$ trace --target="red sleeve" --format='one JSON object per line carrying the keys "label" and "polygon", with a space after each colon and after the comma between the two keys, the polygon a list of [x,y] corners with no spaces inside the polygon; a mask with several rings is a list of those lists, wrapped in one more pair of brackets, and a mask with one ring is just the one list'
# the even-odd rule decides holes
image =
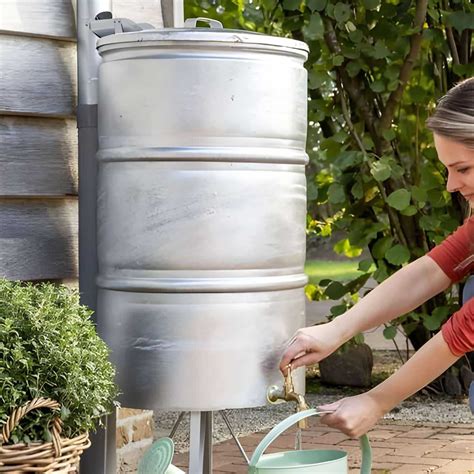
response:
{"label": "red sleeve", "polygon": [[454,313],[451,317],[442,327],[442,335],[452,353],[457,356],[461,356],[466,353],[474,350],[474,298],[471,298],[458,312]]}
{"label": "red sleeve", "polygon": [[474,247],[474,219],[472,216],[452,234],[439,245],[432,249],[427,255],[433,259],[440,267],[443,271],[453,282],[457,282],[474,270],[474,257],[472,250]]}

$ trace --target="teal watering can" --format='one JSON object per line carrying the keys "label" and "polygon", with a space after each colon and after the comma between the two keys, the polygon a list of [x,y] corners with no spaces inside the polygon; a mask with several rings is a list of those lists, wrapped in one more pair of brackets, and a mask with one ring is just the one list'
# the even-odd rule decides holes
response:
{"label": "teal watering can", "polygon": [[[347,459],[347,453],[339,450],[297,450],[268,454],[263,454],[270,444],[287,429],[296,423],[311,416],[326,414],[315,409],[309,409],[295,414],[287,418],[274,427],[263,439],[255,450],[249,464],[249,474],[347,474],[348,470]],[[362,453],[361,474],[371,474],[372,455],[368,437],[364,434],[360,439]]]}
{"label": "teal watering can", "polygon": [[[348,470],[347,459],[347,453],[339,450],[295,450],[278,453],[263,454],[270,444],[287,429],[299,421],[314,415],[320,415],[325,413],[312,408],[295,414],[287,418],[274,427],[263,439],[257,447],[250,461],[248,474],[347,474]],[[185,474],[182,470],[171,464],[174,451],[173,441],[169,438],[163,438],[153,444],[139,463],[138,474]],[[365,434],[360,439],[362,453],[361,474],[370,474],[371,470],[372,455],[368,438]]]}
{"label": "teal watering can", "polygon": [[163,438],[151,444],[152,445],[146,452],[139,464],[138,469],[138,474],[177,474],[181,473],[184,474],[184,471],[171,464],[172,459],[174,455],[174,443],[172,439],[168,438]]}

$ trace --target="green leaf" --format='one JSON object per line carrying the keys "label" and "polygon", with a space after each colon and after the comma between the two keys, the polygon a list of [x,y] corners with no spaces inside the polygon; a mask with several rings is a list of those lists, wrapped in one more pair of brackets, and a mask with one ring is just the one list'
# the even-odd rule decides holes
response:
{"label": "green leaf", "polygon": [[427,317],[423,319],[423,324],[428,330],[433,331],[438,330],[445,320],[449,314],[449,307],[445,306],[442,306],[437,308],[433,311],[432,315]]}
{"label": "green leaf", "polygon": [[309,301],[318,301],[322,299],[323,299],[323,292],[320,286],[311,284],[309,284],[305,286],[305,294]]}
{"label": "green leaf", "polygon": [[351,194],[357,199],[362,199],[364,195],[364,190],[362,181],[360,179],[356,181],[356,183],[352,186],[351,190]]}
{"label": "green leaf", "polygon": [[386,78],[391,81],[398,80],[400,72],[400,68],[398,65],[394,64],[389,64],[391,65],[388,65],[383,74],[385,78]]}
{"label": "green leaf", "polygon": [[383,259],[385,257],[385,253],[391,248],[393,241],[393,237],[389,236],[387,236],[378,240],[374,245],[372,249],[372,253],[373,257],[379,260]]}
{"label": "green leaf", "polygon": [[400,214],[407,216],[412,216],[417,214],[418,210],[415,205],[409,205],[408,207],[400,211]]}
{"label": "green leaf", "polygon": [[333,249],[337,254],[344,255],[349,258],[352,258],[360,256],[363,250],[362,248],[355,246],[351,245],[349,239],[342,239],[334,245]]}
{"label": "green leaf", "polygon": [[377,181],[382,182],[390,178],[391,174],[391,169],[390,164],[385,161],[377,161],[371,164],[370,171],[372,175]]}
{"label": "green leaf", "polygon": [[394,140],[396,138],[396,134],[394,129],[392,128],[383,131],[385,132],[381,133],[385,140],[390,141]]}
{"label": "green leaf", "polygon": [[332,59],[332,64],[335,66],[341,66],[344,62],[344,56],[340,55],[334,55]]}
{"label": "green leaf", "polygon": [[371,137],[367,135],[364,135],[362,138],[362,142],[365,149],[366,150],[368,151],[373,150],[374,146],[375,146],[373,141]]}
{"label": "green leaf", "polygon": [[344,202],[346,198],[344,188],[341,184],[336,183],[332,183],[334,184],[331,184],[328,190],[328,198],[329,202],[335,204]]}
{"label": "green leaf", "polygon": [[334,17],[338,23],[342,23],[347,21],[351,16],[351,11],[350,6],[346,4],[341,2],[339,2],[335,5],[334,10]]}
{"label": "green leaf", "polygon": [[380,0],[363,0],[364,7],[368,10],[376,10],[380,5]]}
{"label": "green leaf", "polygon": [[358,29],[354,31],[351,31],[348,36],[350,37],[349,38],[352,42],[357,44],[361,42],[363,40],[364,36],[362,31]]}
{"label": "green leaf", "polygon": [[371,259],[365,259],[361,261],[360,260],[358,267],[359,270],[363,272],[367,272],[372,268],[373,262]]}
{"label": "green leaf", "polygon": [[373,52],[372,54],[375,59],[382,59],[387,57],[390,53],[390,51],[383,40],[377,40],[374,46]]}
{"label": "green leaf", "polygon": [[331,307],[330,310],[331,314],[336,317],[340,315],[345,313],[347,311],[347,307],[346,304],[342,304],[340,305],[336,305]]}
{"label": "green leaf", "polygon": [[436,217],[435,216],[425,215],[420,218],[419,222],[420,226],[423,230],[430,231],[434,231],[438,229],[441,223],[441,221]]}
{"label": "green leaf", "polygon": [[333,280],[325,290],[325,295],[331,299],[336,300],[341,298],[346,294],[346,290],[344,286],[340,282],[334,281]]}
{"label": "green leaf", "polygon": [[359,62],[357,61],[349,61],[346,66],[346,70],[348,74],[351,78],[355,77],[360,71],[361,70],[361,66]]}
{"label": "green leaf", "polygon": [[309,72],[308,76],[309,82],[309,88],[312,89],[318,89],[326,82],[330,80],[330,78],[326,70],[323,71],[318,68],[313,67]]}
{"label": "green leaf", "polygon": [[396,337],[397,333],[397,328],[394,326],[388,326],[383,330],[383,334],[386,339],[388,340],[392,340]]}
{"label": "green leaf", "polygon": [[308,0],[307,3],[308,7],[312,12],[317,11],[321,12],[322,11],[325,9],[327,2],[327,0]]}
{"label": "green leaf", "polygon": [[[311,40],[322,39],[324,36],[324,27],[322,19],[319,13],[316,12],[311,14],[310,20],[307,26],[303,29],[306,39]],[[328,73],[325,73],[326,78]]]}
{"label": "green leaf", "polygon": [[318,188],[315,183],[314,183],[310,181],[307,184],[307,197],[308,201],[313,201],[317,200],[318,196]]}
{"label": "green leaf", "polygon": [[377,93],[380,93],[384,91],[385,89],[385,85],[383,80],[376,80],[369,85],[372,90]]}
{"label": "green leaf", "polygon": [[410,257],[410,252],[407,247],[403,245],[398,244],[386,251],[385,257],[388,262],[394,265],[401,265],[409,261]]}
{"label": "green leaf", "polygon": [[283,8],[286,10],[292,11],[295,10],[299,9],[299,8],[301,4],[301,0],[283,0]]}
{"label": "green leaf", "polygon": [[415,201],[422,202],[426,202],[428,198],[427,191],[423,188],[416,186],[412,186],[411,190],[412,196]]}
{"label": "green leaf", "polygon": [[470,64],[454,64],[453,67],[453,72],[459,76],[462,77],[468,78],[474,76],[474,62]]}
{"label": "green leaf", "polygon": [[455,12],[443,12],[443,15],[446,21],[447,26],[450,26],[454,28],[461,34],[465,30],[474,29],[474,11],[469,12],[463,11],[457,11]]}
{"label": "green leaf", "polygon": [[421,87],[422,86],[415,85],[408,90],[408,95],[410,99],[410,101],[414,104],[425,104],[427,100],[427,96],[428,92],[425,88]]}
{"label": "green leaf", "polygon": [[405,189],[401,189],[391,193],[387,198],[388,205],[400,211],[408,207],[410,203],[411,197],[411,193]]}

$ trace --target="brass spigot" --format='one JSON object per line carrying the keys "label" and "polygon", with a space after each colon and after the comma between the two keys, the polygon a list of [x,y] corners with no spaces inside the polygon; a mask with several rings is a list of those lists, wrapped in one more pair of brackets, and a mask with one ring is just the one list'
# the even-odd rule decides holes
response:
{"label": "brass spigot", "polygon": [[[291,367],[289,364],[287,367],[287,375],[286,375],[283,387],[273,386],[270,387],[267,392],[267,398],[269,402],[274,403],[279,400],[292,401],[296,402],[297,406],[297,412],[303,411],[309,409],[309,407],[306,402],[304,396],[295,392],[292,376]],[[305,419],[298,422],[298,427],[302,429],[307,429],[307,419]]]}

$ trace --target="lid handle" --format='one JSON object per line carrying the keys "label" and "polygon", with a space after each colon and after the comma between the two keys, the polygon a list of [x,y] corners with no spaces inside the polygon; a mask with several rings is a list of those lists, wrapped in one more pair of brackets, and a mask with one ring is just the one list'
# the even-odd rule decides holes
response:
{"label": "lid handle", "polygon": [[217,20],[212,19],[203,17],[199,17],[197,18],[189,18],[185,20],[184,25],[185,28],[195,28],[197,27],[197,23],[200,22],[207,23],[211,29],[223,29],[223,26],[221,22]]}

